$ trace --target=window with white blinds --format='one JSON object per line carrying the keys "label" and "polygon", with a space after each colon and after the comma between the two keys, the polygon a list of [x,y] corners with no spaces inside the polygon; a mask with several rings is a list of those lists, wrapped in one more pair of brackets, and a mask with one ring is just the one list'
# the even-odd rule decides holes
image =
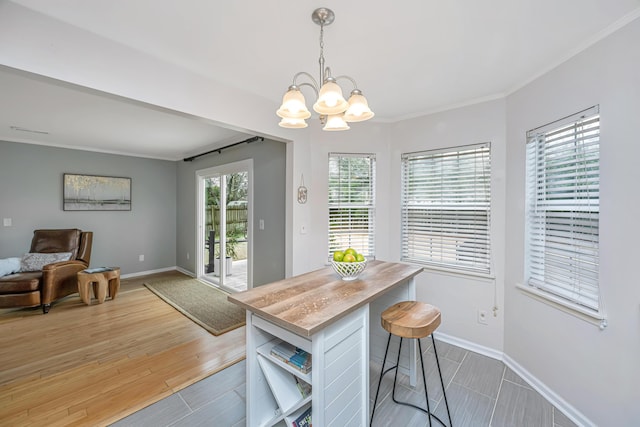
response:
{"label": "window with white blinds", "polygon": [[490,216],[491,194],[490,176],[491,172],[490,143],[405,154],[402,157],[402,215],[401,222],[402,260],[406,261],[482,274],[490,274]]}
{"label": "window with white blinds", "polygon": [[596,106],[572,116],[528,132],[526,154],[526,177],[527,187],[526,272],[528,284],[542,291],[596,313],[600,312],[599,290],[599,110]]}
{"label": "window with white blinds", "polygon": [[375,229],[375,154],[357,154],[329,153],[328,196],[329,218],[329,257],[331,258],[334,251],[341,250],[351,247],[369,259],[375,259],[374,243]]}

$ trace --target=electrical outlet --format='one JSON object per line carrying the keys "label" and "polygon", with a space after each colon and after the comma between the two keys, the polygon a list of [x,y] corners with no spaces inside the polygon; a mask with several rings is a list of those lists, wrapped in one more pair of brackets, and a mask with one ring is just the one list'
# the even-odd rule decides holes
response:
{"label": "electrical outlet", "polygon": [[478,316],[477,320],[479,324],[488,325],[488,314],[486,310],[478,310]]}
{"label": "electrical outlet", "polygon": [[139,256],[139,261],[142,262],[143,262],[145,258],[143,254],[142,254],[140,255]]}

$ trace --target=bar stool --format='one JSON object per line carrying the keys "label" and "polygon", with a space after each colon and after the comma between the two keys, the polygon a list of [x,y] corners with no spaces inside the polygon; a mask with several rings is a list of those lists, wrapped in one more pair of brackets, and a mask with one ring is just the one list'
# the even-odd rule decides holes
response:
{"label": "bar stool", "polygon": [[[426,413],[429,417],[429,426],[431,427],[431,417],[435,418],[441,425],[446,426],[437,416],[430,411],[429,401],[421,343],[420,339],[431,335],[437,366],[450,425],[452,427],[452,423],[444,384],[441,371],[434,338],[432,333],[437,329],[441,322],[441,312],[437,307],[417,301],[404,301],[395,304],[385,310],[381,315],[382,327],[389,332],[389,336],[382,365],[380,378],[374,401],[370,424],[372,424],[379,392],[384,375],[394,369],[396,370],[393,385],[392,398],[395,403],[413,407]],[[407,402],[403,402],[396,400],[395,394],[402,343],[404,338],[411,339],[417,339],[419,348],[427,408],[425,409]],[[384,370],[392,334],[398,336],[400,340],[396,365]]]}

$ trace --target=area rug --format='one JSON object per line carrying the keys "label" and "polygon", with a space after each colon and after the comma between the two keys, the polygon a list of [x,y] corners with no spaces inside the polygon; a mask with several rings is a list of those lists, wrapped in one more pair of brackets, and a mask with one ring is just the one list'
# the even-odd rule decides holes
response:
{"label": "area rug", "polygon": [[219,335],[245,325],[245,310],[227,300],[227,294],[209,285],[203,283],[195,279],[188,278],[179,280],[174,279],[151,281],[144,284],[147,288],[184,315],[214,335]]}

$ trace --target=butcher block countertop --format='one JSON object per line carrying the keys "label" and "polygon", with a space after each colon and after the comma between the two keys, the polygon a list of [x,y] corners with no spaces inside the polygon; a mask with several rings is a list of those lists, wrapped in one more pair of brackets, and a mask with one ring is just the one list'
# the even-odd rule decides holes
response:
{"label": "butcher block countertop", "polygon": [[228,300],[279,326],[304,337],[309,337],[341,318],[375,299],[396,286],[404,283],[423,271],[423,268],[407,264],[381,261],[370,261],[357,280],[343,281],[331,266],[307,273],[254,288],[250,290],[234,294],[228,296]]}

